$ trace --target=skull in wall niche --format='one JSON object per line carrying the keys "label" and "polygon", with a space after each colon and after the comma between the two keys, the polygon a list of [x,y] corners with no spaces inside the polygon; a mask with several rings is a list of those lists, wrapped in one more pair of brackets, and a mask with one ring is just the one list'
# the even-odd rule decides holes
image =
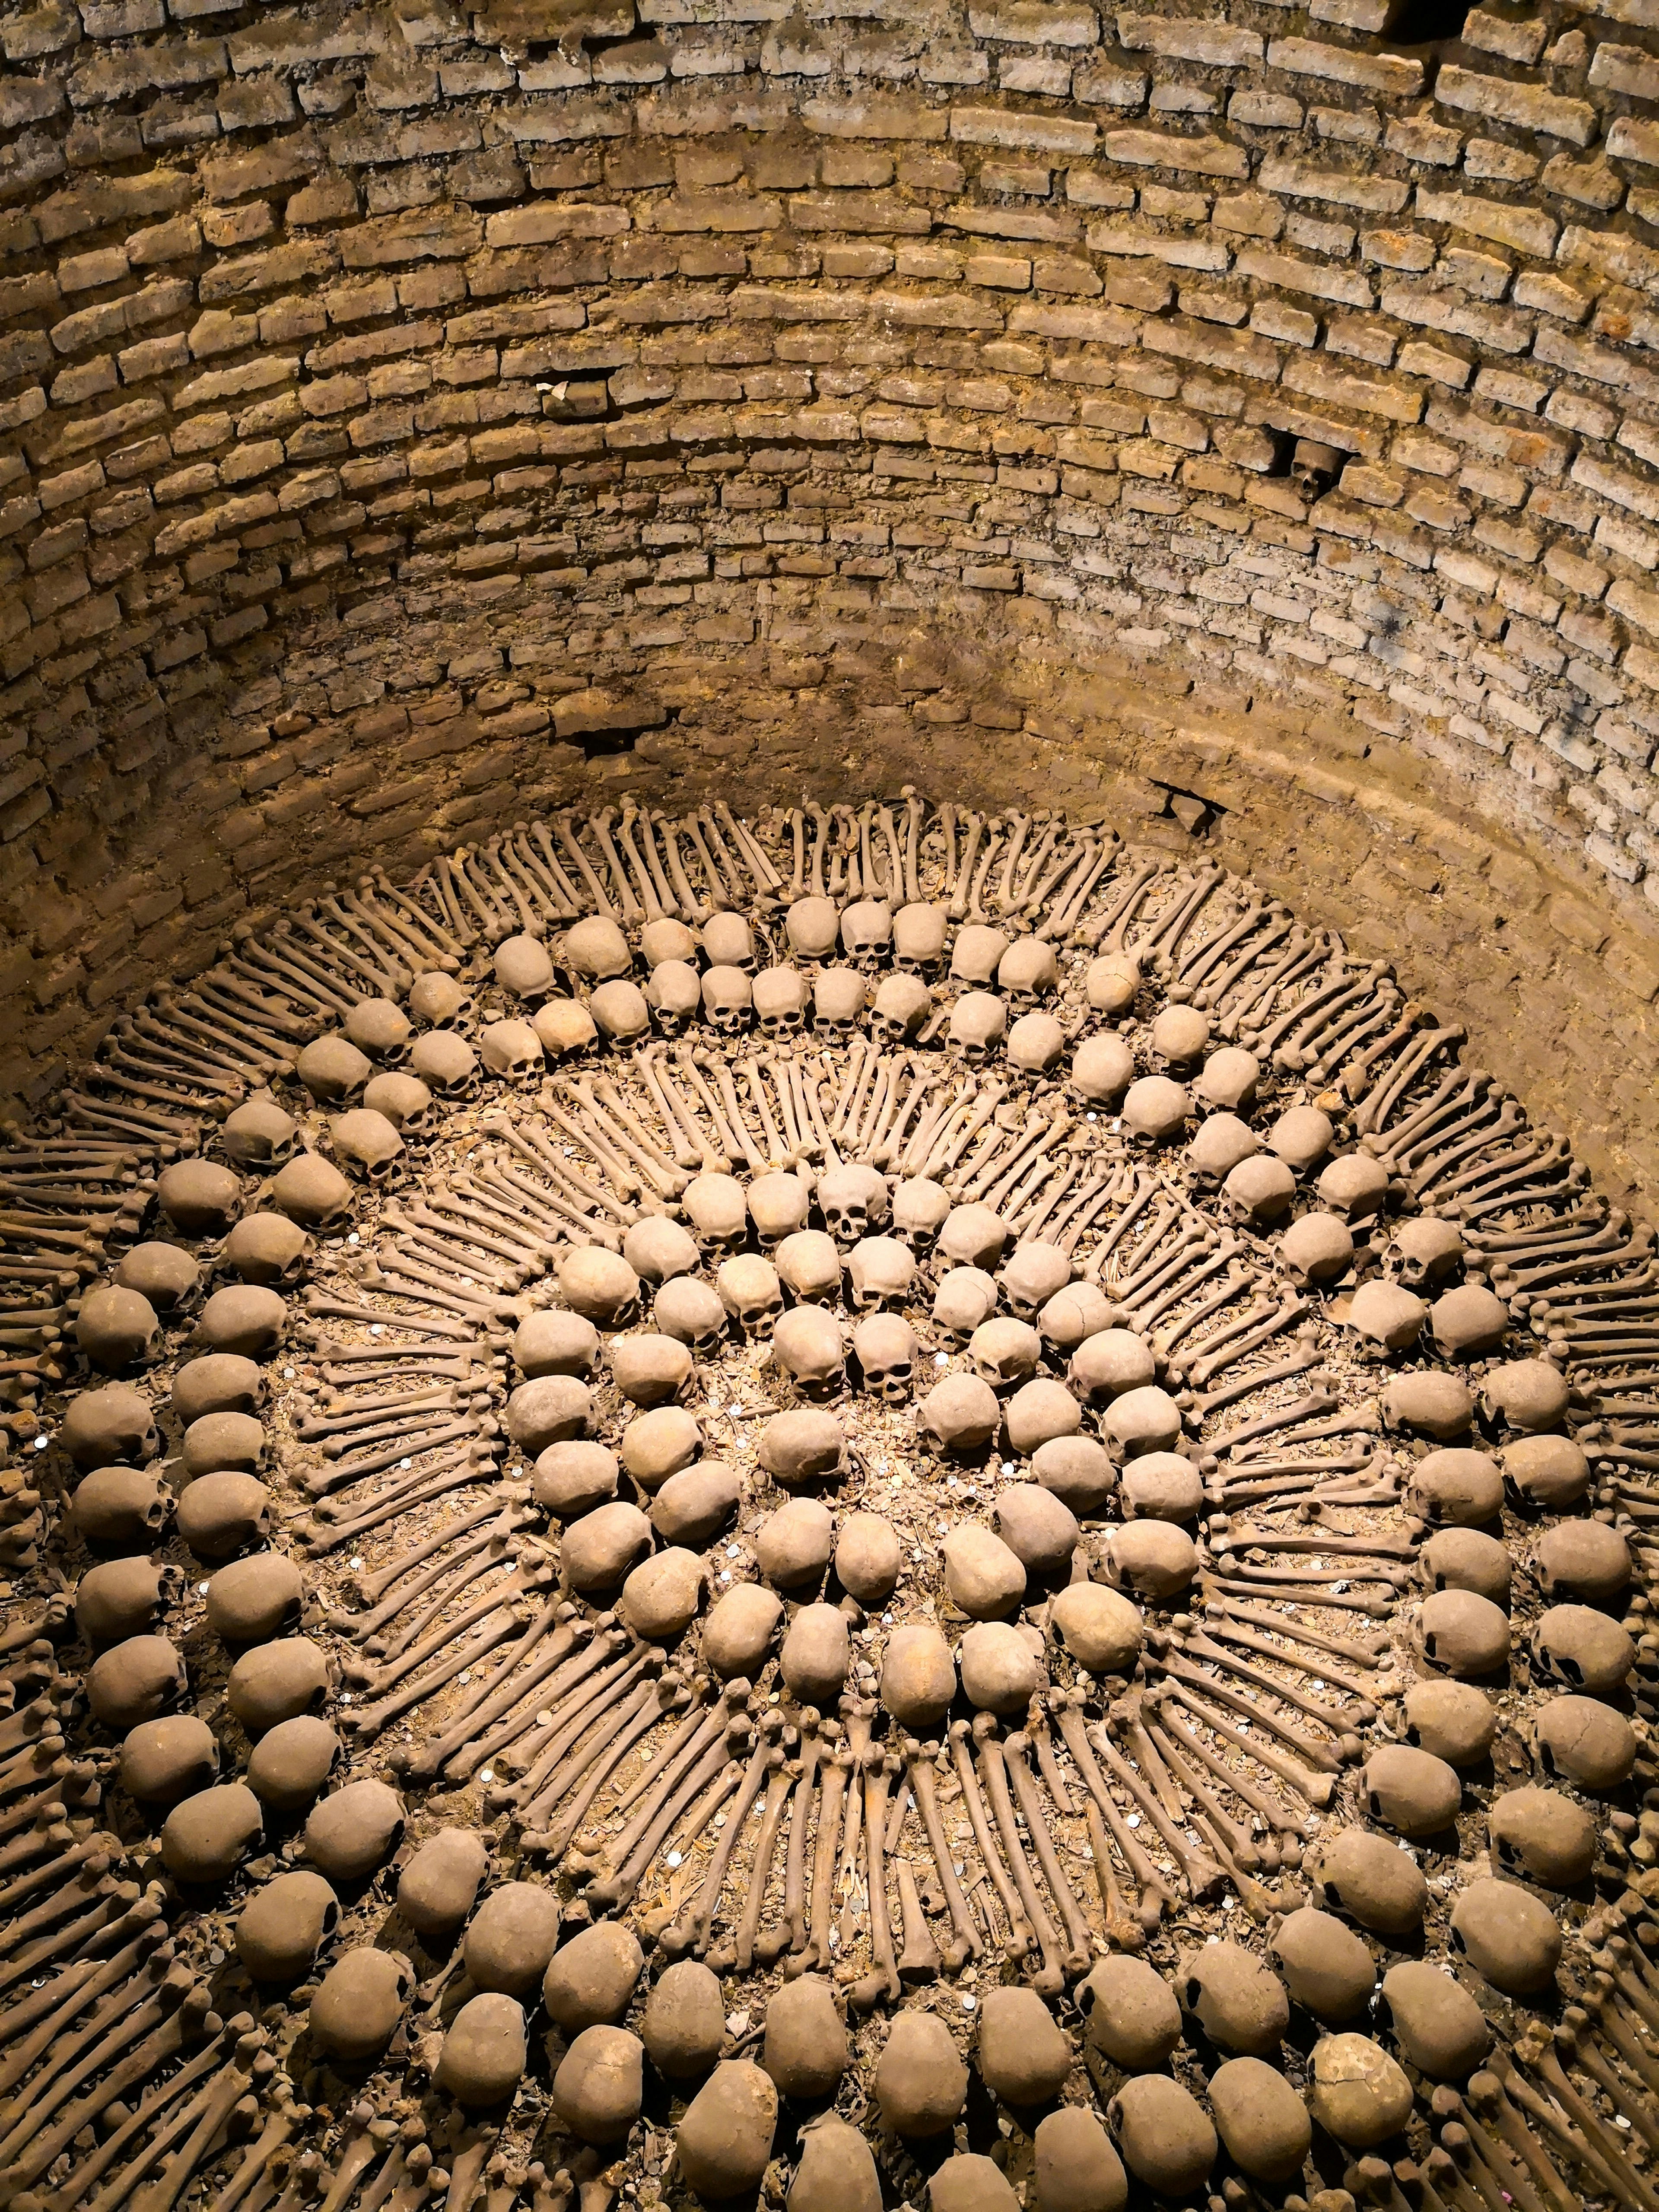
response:
{"label": "skull in wall niche", "polygon": [[331,1144],[336,1158],[349,1173],[377,1187],[387,1187],[400,1176],[404,1159],[404,1144],[398,1130],[386,1115],[370,1108],[358,1108],[335,1117],[330,1124]]}
{"label": "skull in wall niche", "polygon": [[948,1047],[954,1056],[969,1066],[982,1066],[991,1059],[1006,1033],[1007,1004],[994,992],[971,991],[960,999],[952,1009],[947,1036]]}
{"label": "skull in wall niche", "polygon": [[866,1391],[891,1405],[903,1404],[912,1394],[917,1343],[908,1322],[898,1315],[880,1311],[860,1320],[853,1335],[853,1350]]}
{"label": "skull in wall niche", "polygon": [[798,1036],[804,1028],[807,1006],[807,990],[805,978],[793,966],[783,965],[764,969],[753,979],[752,999],[755,1016],[762,1034],[771,1042],[779,1043]]}
{"label": "skull in wall niche", "polygon": [[806,1227],[811,1194],[809,1186],[799,1176],[784,1170],[761,1175],[750,1184],[747,1195],[749,1212],[763,1249],[770,1251],[783,1239]]}
{"label": "skull in wall niche", "polygon": [[675,1037],[696,1020],[702,1005],[702,981],[696,968],[678,959],[666,959],[653,967],[644,987],[644,996],[659,1031],[667,1037]]}
{"label": "skull in wall niche", "polygon": [[545,1067],[544,1052],[538,1031],[526,1022],[509,1018],[487,1025],[479,1036],[479,1048],[486,1069],[493,1075],[524,1085],[539,1078]]}
{"label": "skull in wall niche", "polygon": [[862,1238],[853,1249],[847,1263],[854,1304],[860,1310],[867,1312],[884,1306],[903,1304],[914,1288],[915,1260],[908,1247],[890,1236]]}
{"label": "skull in wall niche", "polygon": [[866,974],[871,973],[886,958],[891,945],[893,926],[891,911],[886,901],[871,900],[856,902],[845,909],[841,921],[841,943],[848,962]]}
{"label": "skull in wall niche", "polygon": [[752,987],[747,972],[734,965],[722,964],[711,967],[702,977],[702,994],[705,1020],[724,1035],[734,1036],[747,1029],[752,1014]]}
{"label": "skull in wall niche", "polygon": [[1298,437],[1293,450],[1290,467],[1291,479],[1302,497],[1312,503],[1334,485],[1347,457],[1339,449],[1319,441]]}
{"label": "skull in wall niche", "polygon": [[866,1006],[866,979],[855,970],[842,967],[820,969],[814,985],[813,1013],[815,1032],[827,1041],[844,1044],[849,1042]]}
{"label": "skull in wall niche", "polygon": [[915,1037],[923,1027],[933,1007],[930,989],[913,975],[901,974],[885,976],[878,987],[868,1024],[872,1035],[896,1047]]}
{"label": "skull in wall niche", "polygon": [[889,1196],[885,1181],[876,1169],[866,1164],[854,1164],[831,1170],[820,1179],[817,1198],[825,1224],[838,1249],[844,1253],[883,1226],[889,1212]]}
{"label": "skull in wall niche", "polygon": [[900,908],[892,923],[893,964],[902,972],[916,975],[932,974],[944,957],[946,917],[944,907],[915,902]]}
{"label": "skull in wall niche", "polygon": [[783,1310],[782,1290],[777,1271],[769,1261],[754,1254],[740,1253],[720,1264],[714,1285],[726,1309],[748,1337],[769,1335]]}
{"label": "skull in wall niche", "polygon": [[738,969],[747,976],[752,976],[757,961],[750,925],[743,915],[725,910],[713,914],[702,929],[703,951],[711,969],[725,967]]}
{"label": "skull in wall niche", "polygon": [[708,1171],[694,1177],[683,1194],[681,1202],[692,1234],[705,1258],[721,1252],[734,1253],[743,1245],[748,1231],[748,1215],[744,1187],[731,1175]]}

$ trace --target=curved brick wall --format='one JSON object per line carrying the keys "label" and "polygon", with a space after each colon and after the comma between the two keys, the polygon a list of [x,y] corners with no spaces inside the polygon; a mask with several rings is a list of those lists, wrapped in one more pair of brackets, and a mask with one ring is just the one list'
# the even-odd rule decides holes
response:
{"label": "curved brick wall", "polygon": [[1017,0],[961,10],[677,0],[578,6],[222,7],[203,0],[53,0],[0,15],[0,839],[9,1090],[36,1104],[130,997],[305,885],[373,861],[410,870],[441,845],[578,796],[778,798],[907,781],[1131,817],[1153,839],[1204,838],[1458,1007],[1493,1069],[1561,1117],[1614,1187],[1640,1187],[1659,1159],[1650,1111],[1659,968],[1659,7],[1474,10],[1456,39],[1402,46],[1382,0],[1153,14]]}

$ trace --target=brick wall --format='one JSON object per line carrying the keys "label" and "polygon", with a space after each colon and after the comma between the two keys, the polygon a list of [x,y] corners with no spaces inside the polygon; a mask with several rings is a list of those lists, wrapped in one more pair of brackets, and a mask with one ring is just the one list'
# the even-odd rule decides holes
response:
{"label": "brick wall", "polygon": [[12,1093],[36,1103],[131,994],[306,886],[382,857],[393,868],[530,810],[622,788],[769,797],[878,782],[1158,811],[1165,836],[1209,837],[1467,1007],[1493,1068],[1570,1121],[1588,1157],[1628,1185],[1650,1170],[1651,1000],[1659,978],[1659,5],[1473,10],[1455,42],[1401,49],[1385,0],[1140,14],[1020,0],[958,9],[659,0],[545,10],[412,0],[356,8],[52,1],[0,14],[0,915]]}

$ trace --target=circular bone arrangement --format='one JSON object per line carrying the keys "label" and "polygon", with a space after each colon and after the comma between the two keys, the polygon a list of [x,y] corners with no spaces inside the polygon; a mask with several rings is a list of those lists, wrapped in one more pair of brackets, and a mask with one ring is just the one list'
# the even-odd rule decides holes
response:
{"label": "circular bone arrangement", "polygon": [[229,945],[185,997],[167,991],[4,1155],[11,1425],[0,1553],[11,1580],[0,1723],[0,2195],[26,2210],[560,2206],[786,2199],[798,2212],[927,2199],[937,2212],[1104,2212],[1152,2200],[1234,2208],[1657,2206],[1659,1978],[1650,1531],[1659,1515],[1652,1237],[1598,1200],[1566,1148],[1457,1057],[1462,1031],[1244,879],[1127,846],[1105,823],[933,806],[911,793],[857,809],[558,817],[440,861],[406,890],[369,880]]}

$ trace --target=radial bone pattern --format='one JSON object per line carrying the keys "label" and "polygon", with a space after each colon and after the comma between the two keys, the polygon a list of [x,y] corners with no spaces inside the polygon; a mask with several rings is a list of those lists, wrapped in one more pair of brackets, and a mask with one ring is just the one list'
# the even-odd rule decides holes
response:
{"label": "radial bone pattern", "polygon": [[1659,1307],[1650,1233],[1598,1200],[1567,1147],[1459,1056],[1460,1026],[1241,878],[1125,843],[1107,823],[928,804],[910,791],[858,807],[558,816],[438,860],[416,884],[337,886],[123,1019],[52,1113],[5,1148],[4,1717],[0,1718],[0,2196],[27,2212],[337,2212],[723,2201],[1104,2212],[1133,2203],[1659,2212],[1650,1546],[1659,1514]]}

